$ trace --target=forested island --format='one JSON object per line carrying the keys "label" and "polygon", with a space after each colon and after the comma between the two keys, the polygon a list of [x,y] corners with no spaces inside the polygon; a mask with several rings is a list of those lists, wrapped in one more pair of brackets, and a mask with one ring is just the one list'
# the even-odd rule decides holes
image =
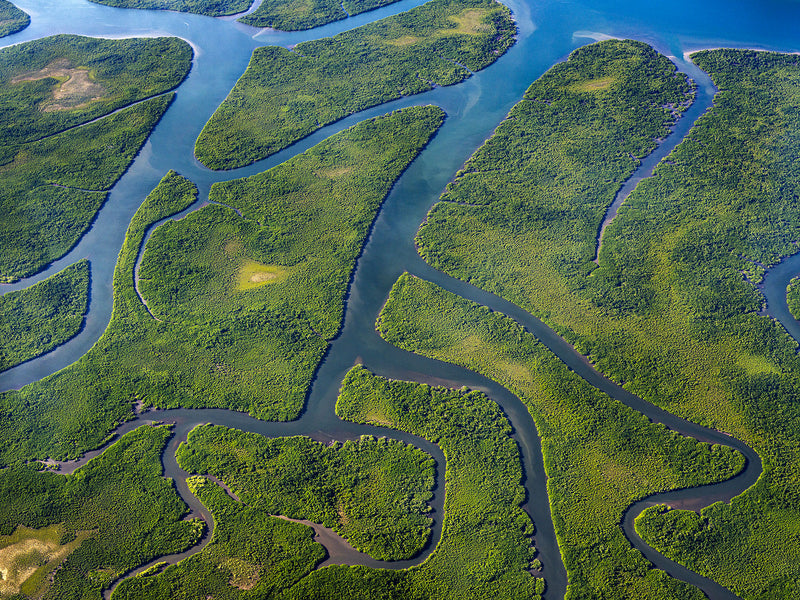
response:
{"label": "forested island", "polygon": [[[772,268],[800,249],[798,149],[800,145],[800,59],[794,54],[737,49],[701,50],[689,57],[717,86],[713,104],[610,218],[608,211],[618,192],[698,99],[698,86],[661,51],[639,40],[615,39],[580,45],[526,85],[497,127],[462,150],[448,129],[487,89],[439,96],[511,60],[527,15],[492,0],[434,0],[373,22],[287,46],[263,43],[264,27],[293,31],[333,24],[391,1],[286,2],[238,0],[92,0],[99,14],[179,18],[243,32],[250,62],[216,101],[196,100],[194,74],[207,76],[203,45],[166,27],[154,36],[23,35],[31,17],[0,0],[0,35],[12,36],[0,59],[0,382],[60,351],[75,354],[70,364],[0,393],[0,598],[163,599],[610,599],[793,598],[800,593],[800,370],[797,345],[763,299]],[[77,249],[105,213],[125,215],[111,195],[133,176],[152,181],[124,219],[125,234]],[[114,307],[85,351],[75,351],[103,293]],[[434,195],[407,229],[391,220],[414,207],[406,180]],[[178,109],[194,129],[181,162],[162,149],[185,134],[169,117]],[[800,282],[786,279],[779,288],[795,318],[800,314]],[[369,118],[358,114],[399,98],[410,105]],[[463,151],[452,171],[423,160]],[[348,548],[346,556],[331,551],[320,529]],[[363,278],[379,270],[386,288]],[[165,129],[171,139],[149,145]]]}
{"label": "forested island", "polygon": [[403,96],[421,93],[439,85],[455,85],[496,61],[514,42],[515,27],[508,9],[493,0],[435,0],[413,10],[328,38],[302,43],[291,49],[268,47],[256,49],[247,70],[204,128],[197,141],[195,152],[201,162],[212,169],[229,169],[249,164],[285,148],[323,126],[349,115]]}

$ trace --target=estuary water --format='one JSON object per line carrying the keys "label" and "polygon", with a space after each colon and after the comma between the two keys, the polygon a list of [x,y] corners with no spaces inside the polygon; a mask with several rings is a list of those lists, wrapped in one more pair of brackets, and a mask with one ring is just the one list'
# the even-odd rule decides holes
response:
{"label": "estuary water", "polygon": [[[78,336],[48,354],[0,374],[0,390],[18,388],[69,365],[89,350],[108,324],[112,305],[112,274],[128,223],[141,202],[170,168],[197,183],[201,194],[192,211],[206,201],[211,184],[258,173],[283,161],[356,122],[404,106],[432,103],[442,107],[449,116],[439,133],[393,188],[375,223],[351,283],[343,328],[319,369],[301,420],[290,423],[252,424],[247,417],[226,411],[186,411],[163,416],[186,424],[208,421],[277,435],[306,434],[319,439],[344,439],[364,433],[381,433],[410,441],[437,455],[439,479],[435,506],[443,502],[443,457],[428,445],[397,432],[341,423],[334,414],[335,399],[344,373],[358,361],[379,375],[458,387],[465,385],[485,391],[502,406],[514,427],[526,474],[527,508],[537,527],[536,544],[541,553],[548,599],[563,597],[567,579],[558,550],[548,506],[539,440],[529,413],[516,397],[485,378],[451,365],[423,359],[386,344],[374,332],[374,321],[394,281],[406,270],[519,320],[583,378],[651,418],[696,438],[735,446],[749,458],[745,473],[723,484],[683,492],[683,501],[697,507],[734,496],[753,483],[761,471],[758,456],[738,441],[683,421],[644,402],[602,377],[584,358],[546,326],[512,304],[437,272],[419,259],[412,240],[426,213],[464,161],[490,134],[533,80],[580,45],[613,36],[644,40],[674,60],[679,69],[702,78],[684,59],[685,52],[708,47],[748,47],[793,52],[800,48],[800,3],[786,0],[689,2],[685,0],[664,4],[609,0],[583,1],[520,0],[508,1],[520,29],[517,44],[493,65],[456,86],[440,88],[367,110],[323,129],[273,157],[244,168],[226,172],[211,172],[193,158],[193,144],[201,129],[245,69],[253,49],[262,45],[290,46],[305,40],[325,37],[422,4],[423,0],[409,0],[306,32],[287,33],[251,28],[228,18],[218,19],[172,12],[115,9],[80,0],[20,0],[15,3],[32,16],[31,27],[0,41],[4,46],[63,32],[104,37],[172,35],[188,40],[196,51],[192,70],[173,103],[135,161],[113,190],[90,230],[68,254],[37,275],[12,285],[0,285],[0,293],[25,288],[86,257],[92,264],[91,304],[85,327]],[[632,506],[623,525],[629,540],[660,568],[703,589],[711,598],[734,598],[730,592],[666,560],[639,541],[628,522],[640,509]],[[177,478],[180,493],[200,515],[203,510],[186,490],[171,452],[165,454],[167,474]],[[701,110],[694,109],[667,143],[677,142]],[[432,542],[417,563],[434,548],[441,530],[440,508]],[[779,289],[778,277],[767,277],[767,285]]]}

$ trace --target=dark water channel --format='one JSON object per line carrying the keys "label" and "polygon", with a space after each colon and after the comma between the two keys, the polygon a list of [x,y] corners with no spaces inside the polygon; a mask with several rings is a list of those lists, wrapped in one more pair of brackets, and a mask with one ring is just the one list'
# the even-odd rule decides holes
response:
{"label": "dark water channel", "polygon": [[[536,546],[540,550],[549,599],[562,598],[568,583],[555,537],[547,499],[540,443],[532,420],[520,400],[500,386],[470,371],[408,353],[384,343],[374,332],[374,321],[394,281],[405,270],[516,319],[585,380],[653,420],[699,440],[730,445],[744,453],[749,463],[744,473],[724,483],[651,497],[629,508],[621,525],[631,543],[659,568],[704,590],[710,598],[735,598],[729,591],[669,561],[645,545],[633,531],[632,520],[646,505],[663,502],[696,509],[718,500],[727,501],[754,483],[761,471],[760,458],[748,447],[724,434],[686,422],[639,399],[599,374],[588,361],[547,326],[511,303],[432,269],[418,257],[412,239],[425,214],[463,162],[491,133],[532,81],[578,46],[610,36],[635,38],[651,44],[700,82],[698,102],[676,126],[676,131],[657,152],[665,153],[682,138],[709,98],[709,81],[682,58],[687,51],[704,47],[755,47],[793,52],[800,47],[800,5],[790,0],[769,0],[757,3],[740,0],[716,0],[699,5],[685,0],[671,3],[668,9],[656,3],[606,0],[582,1],[508,1],[520,28],[518,42],[500,61],[458,86],[441,88],[367,110],[323,129],[273,157],[244,168],[226,172],[211,172],[193,158],[193,144],[200,130],[244,70],[254,48],[260,45],[289,45],[334,34],[422,4],[424,0],[408,0],[307,32],[285,33],[251,28],[228,18],[216,19],[171,12],[114,9],[81,0],[20,0],[15,2],[32,16],[30,28],[3,40],[7,45],[58,33],[111,37],[173,34],[189,41],[196,51],[192,72],[180,87],[175,101],[127,173],[121,178],[89,231],[68,254],[37,275],[13,285],[0,285],[2,293],[30,286],[86,256],[92,263],[91,305],[84,329],[78,336],[48,354],[0,374],[0,390],[18,388],[67,366],[89,351],[109,322],[112,304],[112,274],[126,229],[136,209],[170,168],[196,182],[201,195],[190,211],[205,203],[212,183],[258,173],[287,159],[360,120],[409,105],[433,103],[442,107],[449,117],[436,137],[396,184],[378,216],[351,283],[343,328],[319,369],[301,419],[287,423],[265,423],[231,411],[211,410],[150,411],[124,427],[131,428],[150,418],[176,422],[176,433],[164,455],[165,470],[193,511],[212,524],[211,516],[189,492],[174,456],[174,448],[192,426],[206,421],[272,436],[303,434],[322,441],[351,439],[363,435],[389,435],[425,449],[436,458],[438,485],[433,503],[435,524],[431,545],[416,559],[388,564],[358,556],[348,562],[400,569],[421,562],[436,547],[442,524],[444,458],[436,446],[400,432],[342,422],[334,414],[335,399],[344,374],[356,361],[383,376],[458,387],[464,385],[485,391],[500,404],[513,425],[523,461],[528,510],[537,528]],[[779,278],[778,271],[800,269],[800,259],[795,257],[774,270],[767,278],[767,290]],[[654,153],[628,183],[632,188],[662,157]],[[770,310],[780,311],[780,297],[767,294]],[[786,324],[784,315],[771,313]],[[199,551],[199,545],[183,555]]]}

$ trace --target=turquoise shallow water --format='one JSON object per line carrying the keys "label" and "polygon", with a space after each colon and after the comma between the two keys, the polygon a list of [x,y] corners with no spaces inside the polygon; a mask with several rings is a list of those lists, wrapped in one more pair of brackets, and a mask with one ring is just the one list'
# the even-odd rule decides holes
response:
{"label": "turquoise shallow water", "polygon": [[[550,519],[538,436],[525,408],[511,394],[473,373],[401,352],[380,340],[374,332],[374,320],[396,277],[407,270],[517,318],[587,380],[670,427],[705,439],[734,443],[654,409],[602,378],[570,347],[539,322],[508,303],[434,271],[419,259],[412,239],[427,211],[464,161],[488,136],[533,80],[580,45],[608,37],[628,37],[645,41],[674,59],[681,69],[690,69],[683,61],[684,53],[704,47],[750,47],[793,52],[800,49],[800,2],[772,0],[765,2],[734,1],[651,3],[627,1],[509,1],[519,26],[519,42],[495,64],[458,86],[440,88],[365,111],[325,128],[278,155],[245,168],[223,173],[210,172],[193,158],[192,148],[199,131],[245,69],[253,49],[260,45],[288,45],[333,34],[421,4],[422,0],[404,0],[392,6],[307,32],[285,33],[254,29],[229,20],[168,12],[113,9],[81,0],[20,0],[17,4],[32,15],[31,27],[0,42],[11,44],[58,33],[113,37],[172,34],[188,40],[196,50],[192,72],[178,90],[177,98],[128,172],[118,183],[91,229],[70,253],[39,274],[13,285],[0,285],[0,293],[26,287],[87,256],[92,262],[91,310],[83,331],[68,343],[42,357],[0,374],[0,389],[17,388],[67,366],[87,352],[104,330],[112,313],[111,278],[125,230],[137,207],[167,171],[173,168],[199,185],[202,204],[212,183],[257,173],[299,153],[330,135],[365,118],[408,105],[434,103],[445,109],[449,117],[437,136],[395,186],[376,222],[351,284],[344,326],[319,371],[302,418],[294,423],[264,425],[264,434],[314,433],[321,436],[354,435],[367,429],[342,424],[332,412],[342,375],[358,360],[381,375],[459,386],[464,384],[488,391],[501,404],[512,421],[523,454],[529,510],[538,528],[536,543],[542,554],[550,599],[562,597],[566,581]],[[694,494],[710,500],[718,494],[728,497],[753,482],[760,471],[759,459],[750,451],[748,472],[740,479]],[[703,587],[711,597],[730,597],[693,574],[680,572],[656,555],[647,557],[673,574]],[[194,410],[196,421],[238,422],[239,416]],[[768,297],[779,298],[783,278],[789,275],[767,277]],[[696,115],[689,115],[676,134],[679,138]],[[169,475],[180,475],[176,466],[167,465]]]}

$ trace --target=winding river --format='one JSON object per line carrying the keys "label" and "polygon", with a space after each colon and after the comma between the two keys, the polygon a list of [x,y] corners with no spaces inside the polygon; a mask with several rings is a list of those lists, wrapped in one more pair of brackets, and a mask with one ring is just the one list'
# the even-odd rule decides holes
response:
{"label": "winding river", "polygon": [[[718,500],[728,501],[754,483],[762,470],[759,455],[737,440],[678,418],[634,396],[598,373],[588,360],[542,322],[507,301],[435,270],[421,260],[413,244],[414,233],[448,181],[521,97],[530,83],[576,47],[605,37],[628,37],[645,41],[669,57],[700,84],[697,102],[676,125],[674,133],[643,163],[618,196],[618,204],[684,136],[693,122],[710,103],[714,92],[709,80],[684,58],[686,52],[706,46],[753,47],[795,52],[800,46],[800,35],[793,24],[800,22],[800,5],[790,0],[741,1],[715,0],[700,5],[684,0],[671,3],[668,12],[659,4],[610,0],[508,0],[519,27],[518,43],[498,62],[463,83],[398,100],[354,115],[322,129],[282,152],[247,167],[225,172],[211,172],[193,158],[193,144],[200,130],[244,70],[254,48],[261,45],[290,46],[306,40],[325,37],[422,4],[424,0],[408,0],[306,32],[287,33],[251,28],[228,18],[215,19],[180,13],[115,9],[80,0],[14,0],[33,17],[30,27],[2,42],[13,44],[57,33],[110,37],[173,35],[188,40],[196,51],[192,71],[178,90],[178,96],[126,174],[119,180],[89,231],[67,255],[33,277],[0,288],[2,293],[27,287],[86,257],[92,265],[91,304],[84,328],[76,337],[48,354],[0,374],[0,390],[16,389],[69,365],[89,350],[109,323],[112,305],[112,274],[128,223],[141,202],[170,168],[199,185],[199,200],[183,214],[205,204],[212,183],[255,174],[282,162],[356,122],[404,106],[433,103],[442,107],[449,117],[435,138],[395,185],[376,220],[351,282],[343,327],[320,366],[301,419],[287,423],[262,422],[232,411],[214,410],[149,411],[120,428],[119,434],[152,419],[176,422],[176,432],[163,456],[165,475],[174,478],[181,497],[213,530],[213,518],[188,490],[173,449],[195,424],[209,422],[272,436],[304,434],[321,441],[352,439],[364,434],[389,435],[425,449],[437,459],[437,492],[433,501],[435,523],[430,545],[414,560],[385,563],[342,549],[335,558],[341,563],[401,569],[422,561],[436,548],[442,525],[444,456],[436,446],[412,435],[339,421],[333,408],[343,375],[356,361],[382,376],[457,387],[464,385],[484,391],[501,406],[513,425],[522,456],[528,511],[537,527],[536,544],[544,564],[548,600],[564,597],[567,581],[551,520],[539,439],[531,417],[519,399],[500,386],[475,373],[399,350],[378,338],[373,322],[394,282],[404,270],[516,319],[586,381],[655,421],[700,440],[732,446],[748,457],[746,470],[724,483],[649,497],[629,508],[621,525],[630,542],[659,568],[702,589],[711,599],[737,597],[721,586],[673,563],[644,544],[633,529],[632,520],[645,506],[663,502],[696,510]],[[774,269],[764,281],[769,313],[782,322],[796,339],[800,339],[800,327],[785,311],[785,282],[800,269],[800,257],[793,257]],[[182,555],[158,558],[172,562],[201,550],[210,536]],[[64,468],[74,469],[96,453]]]}

